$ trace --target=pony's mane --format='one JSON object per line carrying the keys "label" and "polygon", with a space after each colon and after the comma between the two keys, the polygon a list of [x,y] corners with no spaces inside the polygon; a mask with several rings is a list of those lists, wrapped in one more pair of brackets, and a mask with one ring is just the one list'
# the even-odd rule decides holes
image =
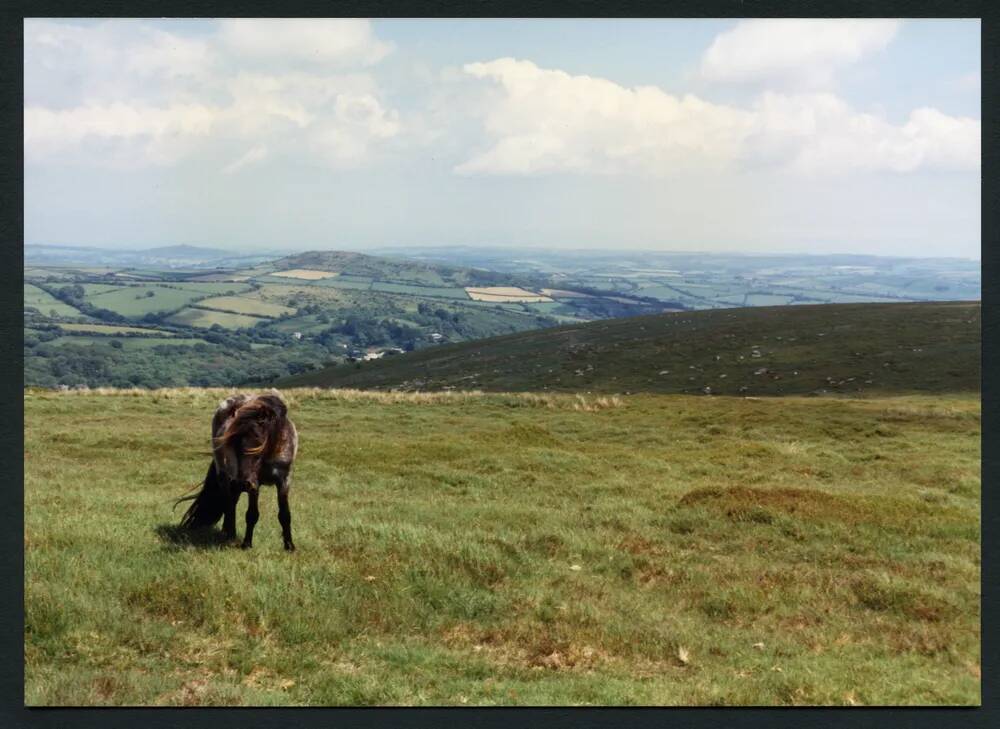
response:
{"label": "pony's mane", "polygon": [[273,392],[251,398],[239,407],[229,421],[224,431],[213,439],[216,451],[225,446],[251,429],[255,423],[264,426],[264,438],[258,445],[241,449],[245,453],[255,455],[263,453],[270,453],[277,445],[281,434],[281,430],[287,415],[287,406],[279,394]]}

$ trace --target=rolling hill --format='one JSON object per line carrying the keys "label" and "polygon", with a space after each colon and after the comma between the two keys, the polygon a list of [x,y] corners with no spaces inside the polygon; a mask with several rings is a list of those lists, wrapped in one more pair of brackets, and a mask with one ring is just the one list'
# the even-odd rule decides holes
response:
{"label": "rolling hill", "polygon": [[[388,258],[343,251],[314,251],[260,261],[242,260],[228,265],[188,267],[30,266],[25,269],[25,384],[47,386],[97,386],[238,385],[263,383],[335,362],[452,342],[469,341],[572,322],[655,313],[683,308],[659,300],[564,285],[554,290],[545,276],[514,274]],[[172,335],[185,344],[173,346],[148,338],[142,348],[119,340],[138,325],[153,336]],[[182,246],[152,251],[173,262],[206,252]],[[103,329],[82,334],[73,326],[99,323]]]}
{"label": "rolling hill", "polygon": [[980,302],[934,302],[767,307],[670,313],[602,321],[520,333],[438,347],[371,362],[340,365],[285,378],[278,385],[407,390],[569,391],[603,393],[653,392],[752,395],[978,392],[980,387]]}

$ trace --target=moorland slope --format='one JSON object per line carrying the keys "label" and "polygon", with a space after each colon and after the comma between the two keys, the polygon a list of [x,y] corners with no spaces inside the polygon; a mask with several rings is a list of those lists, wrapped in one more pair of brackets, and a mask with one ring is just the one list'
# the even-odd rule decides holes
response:
{"label": "moorland slope", "polygon": [[415,390],[476,389],[491,391],[568,391],[602,393],[648,392],[754,395],[827,394],[877,394],[978,392],[980,387],[980,302],[932,302],[928,303],[878,303],[767,307],[670,313],[602,321],[525,332],[428,349],[379,361],[339,365],[283,379],[279,385]]}

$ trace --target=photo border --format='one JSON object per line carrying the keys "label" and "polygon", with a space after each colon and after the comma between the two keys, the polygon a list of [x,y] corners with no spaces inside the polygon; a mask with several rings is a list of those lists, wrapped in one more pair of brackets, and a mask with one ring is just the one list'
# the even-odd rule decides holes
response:
{"label": "photo border", "polygon": [[16,282],[23,279],[23,21],[26,17],[569,17],[829,17],[982,18],[982,302],[982,443],[998,444],[1000,417],[997,407],[998,318],[996,303],[1000,291],[998,238],[1000,199],[997,170],[1000,73],[998,14],[987,3],[970,1],[894,0],[801,2],[720,0],[651,2],[646,0],[539,2],[521,0],[466,2],[361,1],[321,2],[306,0],[196,3],[176,0],[15,2],[0,11],[4,73],[0,75],[0,148],[4,162],[0,186],[0,245],[9,263],[0,269],[0,454],[14,477],[8,479],[8,498],[0,512],[0,576],[8,586],[0,597],[0,726],[62,727],[70,723],[85,727],[184,727],[311,726],[364,727],[385,725],[423,727],[462,722],[475,727],[532,726],[585,728],[612,725],[635,727],[678,724],[695,727],[733,726],[800,727],[882,727],[1000,726],[997,658],[1000,654],[995,626],[987,619],[998,605],[997,537],[1000,533],[997,497],[991,489],[1000,474],[1000,454],[995,447],[982,449],[982,707],[846,708],[505,708],[317,708],[154,708],[24,708],[23,557],[23,295]]}

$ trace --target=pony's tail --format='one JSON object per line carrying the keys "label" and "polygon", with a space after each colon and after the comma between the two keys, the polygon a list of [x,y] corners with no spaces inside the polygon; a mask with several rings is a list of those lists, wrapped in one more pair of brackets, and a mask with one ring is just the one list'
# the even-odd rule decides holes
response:
{"label": "pony's tail", "polygon": [[181,527],[192,528],[207,527],[215,524],[222,518],[225,508],[225,497],[216,470],[216,466],[213,459],[199,493],[182,497],[175,502],[175,506],[183,501],[192,500],[181,521]]}

